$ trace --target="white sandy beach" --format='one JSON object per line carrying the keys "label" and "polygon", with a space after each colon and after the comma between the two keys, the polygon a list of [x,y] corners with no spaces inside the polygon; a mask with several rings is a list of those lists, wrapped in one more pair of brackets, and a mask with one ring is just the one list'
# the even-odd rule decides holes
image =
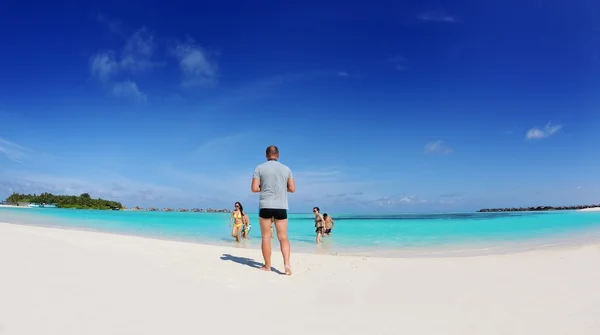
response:
{"label": "white sandy beach", "polygon": [[590,207],[592,208],[587,208],[578,210],[578,211],[585,212],[598,212],[600,211],[600,207]]}
{"label": "white sandy beach", "polygon": [[[260,250],[220,247],[107,234],[16,225],[0,222],[0,334],[82,335],[87,334],[331,334],[545,334],[600,334],[600,244],[563,249],[549,249],[517,254],[457,258],[403,259],[316,255],[292,253],[294,273],[291,277],[261,271],[249,265],[251,261],[237,258],[249,258],[261,262]],[[280,254],[274,240],[274,267],[283,271]],[[225,253],[238,261],[221,259]]]}

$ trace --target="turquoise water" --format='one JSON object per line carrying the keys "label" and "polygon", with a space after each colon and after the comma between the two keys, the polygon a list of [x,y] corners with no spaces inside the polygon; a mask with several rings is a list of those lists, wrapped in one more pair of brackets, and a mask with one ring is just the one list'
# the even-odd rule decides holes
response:
{"label": "turquoise water", "polygon": [[[331,253],[384,253],[392,250],[402,253],[437,249],[462,250],[466,248],[487,250],[514,245],[530,245],[534,242],[539,245],[558,244],[577,238],[600,238],[600,212],[559,211],[555,212],[498,213],[401,214],[393,215],[333,215],[336,223],[332,236],[325,238],[325,243],[319,246],[315,245],[314,223],[312,214],[290,214],[289,235],[294,250],[313,251]],[[232,245],[249,248],[258,248],[260,244],[260,233],[257,214],[250,214],[252,229],[249,239],[237,245],[231,238],[228,224],[229,214],[219,213],[140,212],[55,209],[24,209],[0,208],[0,222],[5,222],[107,232],[220,245]]]}

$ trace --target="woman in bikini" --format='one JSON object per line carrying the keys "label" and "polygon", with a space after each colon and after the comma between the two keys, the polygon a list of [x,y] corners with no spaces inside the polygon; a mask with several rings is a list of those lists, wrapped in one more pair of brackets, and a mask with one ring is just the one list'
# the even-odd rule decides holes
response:
{"label": "woman in bikini", "polygon": [[318,207],[314,207],[313,210],[314,215],[315,213],[315,218],[316,238],[316,242],[317,244],[322,242],[322,238],[324,229],[324,221],[323,217],[320,213],[320,209]]}
{"label": "woman in bikini", "polygon": [[[240,236],[242,232],[242,228],[244,224],[247,220],[247,215],[243,211],[243,207],[240,202],[235,202],[235,209],[232,213],[229,222],[229,226],[232,227],[232,232],[231,234],[236,240],[238,243],[240,240]],[[233,220],[233,225],[231,224]]]}

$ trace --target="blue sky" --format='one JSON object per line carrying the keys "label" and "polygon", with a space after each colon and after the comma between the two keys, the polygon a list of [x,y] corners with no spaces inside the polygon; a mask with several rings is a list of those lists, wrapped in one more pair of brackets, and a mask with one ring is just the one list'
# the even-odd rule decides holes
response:
{"label": "blue sky", "polygon": [[76,194],[88,192],[93,196],[119,200],[128,206],[187,207],[227,207],[239,200],[251,211],[257,204],[257,197],[249,192],[253,168],[264,160],[264,148],[271,143],[280,146],[281,158],[295,173],[298,191],[289,198],[292,212],[309,211],[315,204],[329,211],[409,212],[470,210],[482,207],[600,203],[600,158],[596,144],[600,142],[600,45],[599,4],[589,1],[564,2],[531,0],[492,3],[479,1],[433,1],[279,2],[174,2],[148,1],[143,4],[109,1],[95,4],[9,1],[0,5],[0,198],[16,192]]}

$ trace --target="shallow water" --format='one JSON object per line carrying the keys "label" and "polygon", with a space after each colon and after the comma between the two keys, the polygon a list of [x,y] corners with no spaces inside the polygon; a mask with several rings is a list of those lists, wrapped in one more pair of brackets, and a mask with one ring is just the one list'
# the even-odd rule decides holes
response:
{"label": "shallow water", "polygon": [[[307,252],[391,256],[426,256],[483,254],[514,251],[592,241],[600,241],[600,212],[555,211],[557,212],[406,214],[382,215],[348,214],[333,215],[336,224],[332,236],[324,238],[325,243],[315,246],[314,222],[311,214],[290,214],[289,235],[294,250]],[[228,224],[229,214],[221,213],[102,211],[40,208],[34,209],[0,208],[0,222],[88,230],[175,240],[251,248],[258,248],[260,244],[260,233],[257,214],[250,214],[252,228],[249,239],[238,244],[232,240]]]}

